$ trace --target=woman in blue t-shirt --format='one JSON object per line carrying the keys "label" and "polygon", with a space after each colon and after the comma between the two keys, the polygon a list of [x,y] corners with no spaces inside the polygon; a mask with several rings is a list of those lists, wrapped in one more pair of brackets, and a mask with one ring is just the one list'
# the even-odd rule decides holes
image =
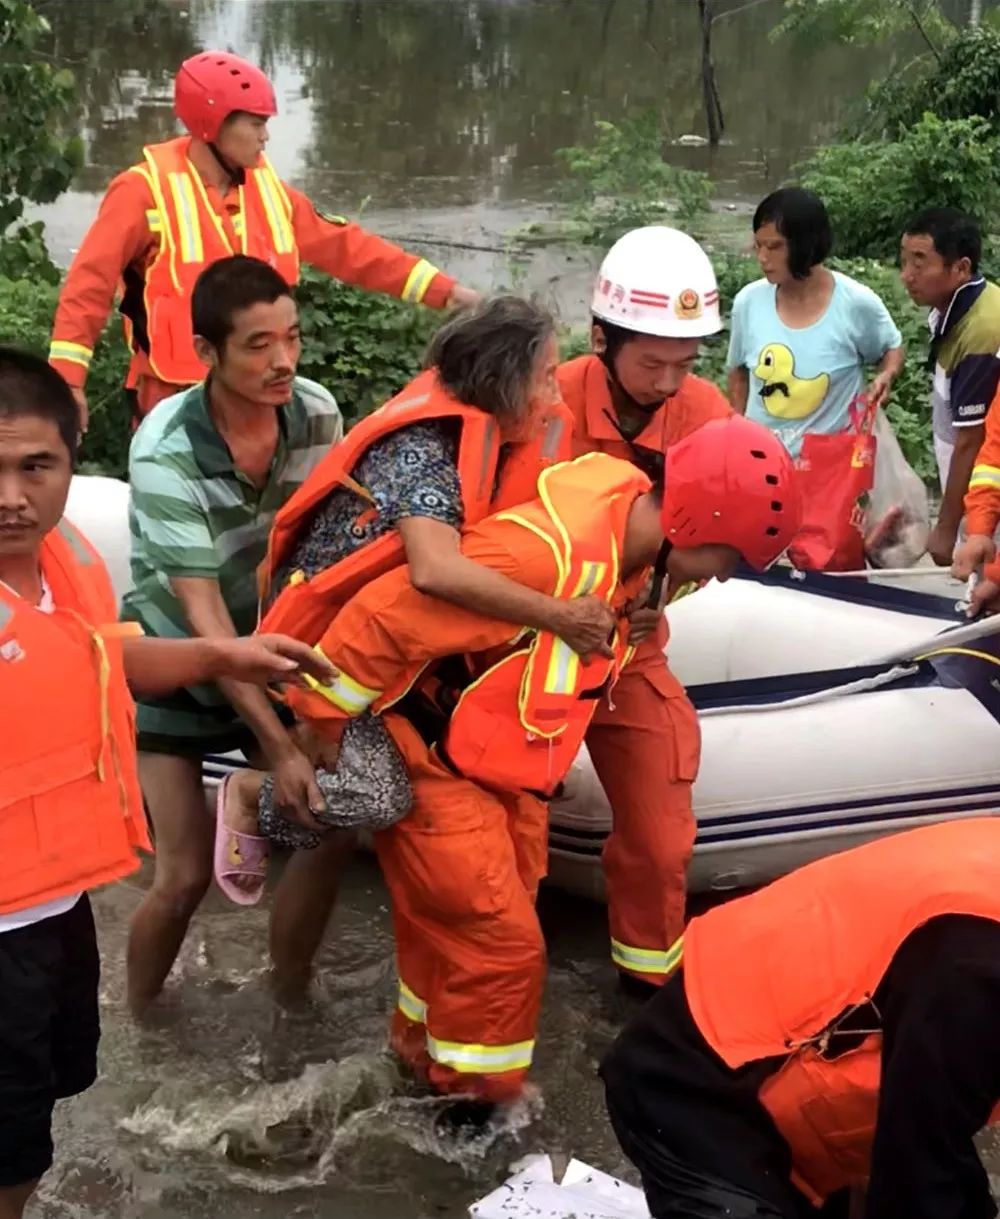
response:
{"label": "woman in blue t-shirt", "polygon": [[827,210],[819,196],[799,188],[785,188],[770,194],[757,208],[753,221],[756,254],[765,278],[744,287],[734,300],[728,361],[728,395],[733,408],[775,430],[793,456],[798,458],[805,433],[837,433],[850,427],[849,404],[865,387],[865,366],[878,366],[867,393],[876,404],[884,403],[904,360],[901,335],[882,300],[866,286],[823,265],[833,243]]}

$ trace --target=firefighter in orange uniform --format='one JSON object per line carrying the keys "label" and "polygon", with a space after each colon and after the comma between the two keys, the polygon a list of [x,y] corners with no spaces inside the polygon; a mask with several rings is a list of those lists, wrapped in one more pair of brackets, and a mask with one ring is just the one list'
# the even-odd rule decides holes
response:
{"label": "firefighter in orange uniform", "polygon": [[956,550],[951,572],[958,578],[964,580],[981,571],[982,577],[971,594],[970,614],[974,615],[982,611],[993,613],[1000,611],[1000,563],[997,559],[995,534],[1000,521],[1000,392],[991,403],[986,419],[984,441],[977,455],[964,501],[966,538]]}
{"label": "firefighter in orange uniform", "polygon": [[470,304],[478,297],[427,262],[345,220],[321,215],[304,195],[280,180],[264,154],[268,119],[277,113],[276,95],[268,78],[257,67],[227,52],[203,52],[183,62],[175,83],[175,111],[190,135],[146,147],[142,161],[113,180],[71,266],[62,289],[54,325],[49,359],[72,386],[86,426],[85,382],[93,350],[121,285],[121,308],[133,356],[127,383],[140,418],[164,398],[204,379],[207,370],[194,353],[190,322],[190,296],[200,271],[210,263],[234,253],[250,254],[270,263],[293,285],[304,261],[345,282],[434,307]]}
{"label": "firefighter in orange uniform", "polygon": [[867,1186],[864,1219],[991,1219],[998,1212],[973,1140],[979,1129],[1000,1118],[1000,818],[948,821],[886,838],[815,862],[748,897],[725,904],[692,921],[675,952],[677,971],[621,1035],[601,1067],[613,1124],[623,1148],[640,1170],[653,1219],[800,1219],[847,1214],[847,1190]]}
{"label": "firefighter in orange uniform", "polygon": [[[415,591],[407,567],[398,567],[365,584],[323,630],[316,646],[338,672],[335,682],[289,693],[289,704],[322,741],[336,740],[348,717],[381,714],[407,764],[414,804],[408,817],[376,836],[376,848],[392,896],[401,986],[392,1039],[396,1050],[440,1092],[470,1094],[489,1104],[517,1097],[531,1062],[544,976],[544,946],[533,901],[546,863],[547,799],[566,776],[599,701],[614,700],[618,676],[629,651],[625,607],[641,589],[667,538],[673,579],[725,578],[743,557],[763,568],[779,554],[799,524],[798,499],[790,458],[765,429],[735,416],[694,434],[669,452],[663,501],[632,463],[598,453],[546,468],[539,480],[539,498],[490,516],[463,533],[462,550],[466,557],[548,596],[596,595],[619,612],[609,654],[582,659],[551,631],[530,632],[444,603]],[[284,629],[303,637],[286,615]],[[306,641],[317,639],[313,620]]]}
{"label": "firefighter in orange uniform", "polygon": [[[731,409],[719,389],[691,373],[703,337],[721,330],[718,290],[710,261],[695,241],[684,233],[659,225],[626,233],[607,254],[599,273],[592,300],[594,353],[563,364],[559,376],[563,399],[574,415],[574,451],[604,451],[632,461],[657,480],[668,448],[710,420],[729,417]],[[669,950],[683,928],[687,869],[695,834],[691,792],[700,761],[700,734],[695,711],[663,658],[668,634],[664,615],[643,607],[632,624],[645,635],[617,685],[612,705],[600,706],[585,741],[613,813],[613,829],[604,851],[613,962],[633,984],[660,984],[669,969]]]}

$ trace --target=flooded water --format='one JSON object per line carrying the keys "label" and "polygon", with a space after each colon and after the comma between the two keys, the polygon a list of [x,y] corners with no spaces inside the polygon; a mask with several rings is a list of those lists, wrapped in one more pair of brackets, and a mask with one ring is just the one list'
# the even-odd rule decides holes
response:
{"label": "flooded water", "polygon": [[596,1065],[630,1006],[618,993],[604,953],[607,934],[603,908],[548,892],[542,900],[552,958],[536,1073],[542,1096],[513,1117],[508,1127],[472,1144],[441,1143],[432,1129],[439,1102],[419,1094],[401,1078],[385,1048],[388,1015],[395,1001],[395,976],[387,902],[373,859],[358,857],[321,957],[312,1010],[290,1016],[274,1006],[264,983],[267,909],[238,909],[213,892],[197,917],[166,996],[150,1027],[139,1029],[123,1011],[126,922],[148,877],[104,891],[94,898],[103,953],[101,1078],[91,1092],[59,1107],[56,1166],[43,1184],[33,1219],[173,1219],[311,1216],[339,1219],[460,1219],[469,1204],[506,1177],[511,1163],[532,1150],[582,1157],[616,1173],[627,1171],[604,1116]]}
{"label": "flooded water", "polygon": [[[327,210],[358,217],[483,289],[516,283],[542,293],[557,282],[556,300],[566,310],[581,311],[591,272],[589,260],[546,251],[513,268],[507,252],[507,234],[541,216],[559,195],[564,172],[556,150],[591,138],[596,119],[615,120],[653,106],[661,111],[669,139],[703,135],[698,14],[695,0],[39,0],[53,27],[53,54],[77,73],[87,164],[73,191],[43,210],[56,258],[69,261],[111,176],[138,160],[143,143],[173,135],[172,76],[181,58],[204,47],[228,47],[264,65],[276,82],[281,114],[273,121],[269,154],[280,172]],[[674,145],[667,152],[680,163],[712,173],[721,199],[756,200],[816,143],[831,135],[852,99],[858,97],[885,52],[839,48],[809,50],[768,36],[781,8],[780,0],[715,0],[714,52],[727,129],[720,149]]]}

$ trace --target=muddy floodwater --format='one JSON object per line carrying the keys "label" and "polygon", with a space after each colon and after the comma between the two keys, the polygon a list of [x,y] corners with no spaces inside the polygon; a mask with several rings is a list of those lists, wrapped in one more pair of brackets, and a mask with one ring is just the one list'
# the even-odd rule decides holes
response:
{"label": "muddy floodwater", "polygon": [[[53,26],[49,55],[74,69],[87,163],[72,191],[42,210],[53,251],[65,263],[78,245],[111,176],[138,160],[142,145],[174,134],[169,92],[176,64],[199,48],[227,47],[261,63],[276,81],[281,113],[273,122],[269,154],[280,172],[328,211],[358,217],[481,288],[512,284],[542,293],[571,321],[583,320],[593,257],[558,247],[517,262],[510,257],[508,235],[558,205],[564,173],[557,149],[589,139],[595,122],[656,106],[664,117],[669,157],[713,175],[719,197],[742,213],[817,144],[829,138],[891,50],[795,46],[769,38],[781,0],[716,0],[715,60],[727,131],[714,152],[689,138],[703,136],[697,4],[683,0],[37,0]],[[95,896],[104,965],[101,1079],[90,1092],[58,1110],[56,1165],[29,1211],[33,1219],[308,1219],[458,1219],[527,1152],[579,1157],[615,1174],[628,1173],[605,1120],[595,1067],[630,1008],[614,987],[603,908],[546,891],[541,902],[552,956],[535,1075],[541,1093],[505,1127],[457,1150],[434,1135],[435,1105],[400,1077],[385,1050],[385,1027],[394,999],[393,955],[386,896],[371,858],[358,857],[320,959],[314,1006],[292,1017],[275,1009],[264,985],[267,909],[244,910],[213,894],[199,912],[156,1020],[140,1031],[122,1010],[126,924],[149,874]]]}

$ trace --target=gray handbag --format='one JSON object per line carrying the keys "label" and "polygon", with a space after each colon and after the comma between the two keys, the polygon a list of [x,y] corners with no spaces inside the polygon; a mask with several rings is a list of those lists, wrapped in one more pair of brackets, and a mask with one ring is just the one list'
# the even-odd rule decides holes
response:
{"label": "gray handbag", "polygon": [[[326,801],[326,809],[315,816],[323,826],[345,830],[365,829],[371,831],[386,829],[406,816],[412,806],[412,792],[403,760],[382,720],[367,713],[347,723],[342,739],[339,756],[333,773],[319,767],[316,772],[317,783]],[[323,836],[287,819],[274,806],[273,778],[268,774],[262,785],[258,804],[260,833],[279,846],[297,850],[316,848]]]}

